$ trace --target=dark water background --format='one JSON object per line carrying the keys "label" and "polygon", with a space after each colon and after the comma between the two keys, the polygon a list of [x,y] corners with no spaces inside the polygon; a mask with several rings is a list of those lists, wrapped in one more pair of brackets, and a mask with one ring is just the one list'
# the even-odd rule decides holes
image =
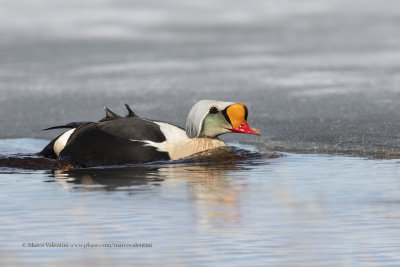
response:
{"label": "dark water background", "polygon": [[124,112],[123,103],[132,104],[139,115],[170,122],[183,126],[189,109],[198,99],[213,99],[244,102],[250,107],[250,121],[262,130],[265,138],[259,141],[272,148],[342,151],[351,150],[363,151],[399,150],[400,116],[399,77],[400,61],[400,38],[397,30],[400,20],[400,2],[395,0],[323,0],[215,1],[202,1],[198,3],[177,0],[163,1],[111,1],[105,0],[96,2],[35,0],[31,1],[2,1],[0,25],[0,115],[0,138],[31,137],[49,138],[55,135],[43,133],[39,130],[55,124],[79,120],[97,120],[103,116],[102,106],[106,105],[119,112]]}
{"label": "dark water background", "polygon": [[[131,104],[139,115],[183,126],[189,109],[199,99],[211,99],[244,102],[250,108],[249,123],[263,132],[263,137],[230,135],[223,138],[236,148],[233,159],[219,158],[212,162],[180,162],[172,164],[160,163],[134,167],[63,171],[36,171],[0,168],[1,193],[0,198],[0,266],[141,265],[208,266],[215,262],[220,266],[351,266],[355,265],[394,266],[400,262],[399,231],[400,176],[398,159],[371,159],[371,155],[389,158],[399,152],[400,111],[400,2],[393,0],[342,0],[200,1],[116,1],[0,0],[0,155],[37,152],[59,132],[41,132],[43,128],[78,120],[98,120],[104,116],[102,108],[105,104],[118,113],[125,113],[123,103]],[[29,242],[38,243],[102,244],[109,243],[152,243],[152,248],[23,248]],[[284,157],[272,158],[265,156],[271,151],[283,150]]]}

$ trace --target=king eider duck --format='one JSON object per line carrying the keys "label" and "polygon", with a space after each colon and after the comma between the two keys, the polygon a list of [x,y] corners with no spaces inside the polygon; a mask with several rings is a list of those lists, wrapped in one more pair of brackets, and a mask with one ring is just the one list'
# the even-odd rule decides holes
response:
{"label": "king eider duck", "polygon": [[54,139],[38,154],[45,157],[61,160],[66,160],[79,167],[89,167],[93,166],[152,162],[153,161],[174,160],[181,159],[206,150],[226,146],[224,142],[218,139],[219,135],[232,132],[261,135],[260,131],[252,128],[247,124],[248,109],[245,104],[210,100],[201,100],[194,105],[187,116],[186,129],[164,122],[142,118],[136,115],[129,106],[125,104],[129,114],[125,117],[121,117],[105,107],[106,117],[97,122],[74,122],[63,125],[48,128],[44,130],[67,128],[68,130]]}

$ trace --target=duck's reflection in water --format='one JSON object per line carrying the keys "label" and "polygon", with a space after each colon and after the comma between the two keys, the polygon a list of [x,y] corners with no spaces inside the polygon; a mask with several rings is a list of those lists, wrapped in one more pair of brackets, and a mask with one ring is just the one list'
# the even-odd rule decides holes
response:
{"label": "duck's reflection in water", "polygon": [[49,180],[49,182],[54,182],[65,183],[65,188],[71,190],[94,191],[124,191],[133,189],[137,186],[161,183],[165,178],[159,175],[157,167],[136,166],[138,167],[103,168],[78,169],[68,170],[55,170],[52,175],[56,179]]}
{"label": "duck's reflection in water", "polygon": [[[152,164],[129,167],[79,169],[63,171],[54,171],[52,182],[61,182],[70,190],[84,190],[127,191],[132,194],[152,190],[160,186],[164,189],[177,186],[184,190],[183,195],[176,197],[181,201],[187,201],[194,204],[190,212],[195,212],[197,219],[204,222],[217,220],[223,222],[237,222],[241,217],[241,201],[247,189],[246,169],[259,164],[268,164],[267,160],[272,155],[251,152],[240,149],[219,149],[210,155],[204,155],[181,162],[162,164]],[[177,193],[173,190],[165,190],[158,193],[169,194]],[[153,193],[148,197],[154,197]]]}

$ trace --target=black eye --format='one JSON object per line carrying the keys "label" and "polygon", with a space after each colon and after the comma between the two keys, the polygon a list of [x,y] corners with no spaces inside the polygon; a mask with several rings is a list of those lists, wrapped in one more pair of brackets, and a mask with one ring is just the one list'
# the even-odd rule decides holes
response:
{"label": "black eye", "polygon": [[211,114],[215,114],[218,113],[218,108],[217,108],[213,106],[214,107],[211,107],[209,111]]}

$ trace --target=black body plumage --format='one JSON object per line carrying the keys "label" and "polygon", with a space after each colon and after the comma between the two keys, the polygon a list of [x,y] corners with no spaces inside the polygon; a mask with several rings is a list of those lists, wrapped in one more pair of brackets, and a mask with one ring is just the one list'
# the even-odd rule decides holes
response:
{"label": "black body plumage", "polygon": [[159,143],[164,142],[166,139],[158,124],[142,118],[138,116],[126,105],[129,114],[125,117],[121,117],[105,107],[106,117],[98,122],[75,122],[64,125],[47,128],[46,130],[65,128],[70,129],[75,129],[69,138],[65,146],[59,154],[58,157],[54,151],[54,144],[61,135],[50,142],[39,154],[46,157],[55,158],[62,160],[66,160],[77,166],[83,167],[87,167],[103,165],[117,165],[135,163],[141,163],[153,161],[170,160],[169,153],[161,151],[145,142],[148,141]]}

